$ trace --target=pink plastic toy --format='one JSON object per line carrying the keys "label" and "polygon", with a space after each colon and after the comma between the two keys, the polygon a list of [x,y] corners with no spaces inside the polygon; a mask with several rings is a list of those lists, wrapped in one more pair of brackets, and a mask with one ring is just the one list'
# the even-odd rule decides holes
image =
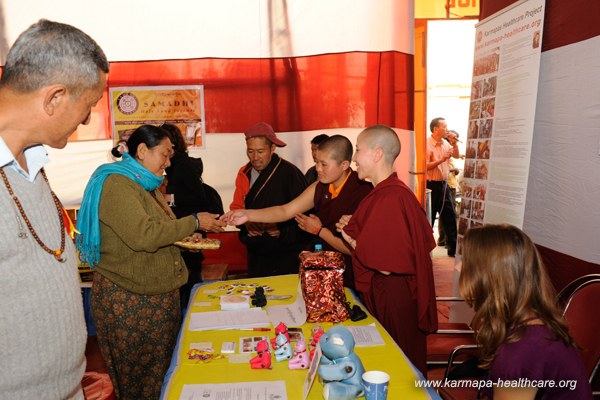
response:
{"label": "pink plastic toy", "polygon": [[310,356],[310,360],[312,360],[314,356],[315,350],[316,352],[316,347],[321,337],[324,333],[323,328],[319,327],[313,331],[313,335],[311,339],[310,346],[311,344]]}
{"label": "pink plastic toy", "polygon": [[289,369],[307,369],[309,365],[309,358],[308,354],[306,350],[306,344],[304,340],[299,340],[296,344],[294,348],[294,356],[290,360],[288,364]]}
{"label": "pink plastic toy", "polygon": [[257,343],[256,348],[258,354],[250,360],[251,368],[254,369],[271,369],[271,354],[269,350],[269,345],[267,340],[263,340]]}

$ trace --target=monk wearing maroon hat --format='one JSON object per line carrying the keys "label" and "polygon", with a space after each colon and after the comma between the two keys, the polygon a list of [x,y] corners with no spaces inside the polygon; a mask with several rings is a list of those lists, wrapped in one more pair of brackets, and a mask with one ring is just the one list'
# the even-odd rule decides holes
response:
{"label": "monk wearing maroon hat", "polygon": [[[303,173],[294,165],[278,156],[275,152],[276,148],[287,146],[284,142],[278,138],[269,124],[261,122],[249,127],[245,134],[249,163],[241,167],[236,178],[234,197],[229,209],[257,209],[285,204],[298,196],[307,186]],[[268,276],[297,273],[299,265],[298,253],[304,249],[307,236],[297,226],[296,222],[292,219],[278,223],[264,223],[248,222],[240,226],[239,239],[246,245],[248,253],[248,274],[252,277]]]}
{"label": "monk wearing maroon hat", "polygon": [[385,125],[376,125],[366,129],[359,134],[353,159],[356,165],[358,177],[373,183],[374,190],[364,198],[353,215],[342,217],[337,225],[344,238],[354,250],[352,256],[356,287],[370,312],[379,320],[415,366],[426,375],[426,334],[437,330],[437,316],[431,256],[430,252],[436,245],[426,214],[411,190],[397,177],[393,164],[400,152],[400,143],[395,131]]}
{"label": "monk wearing maroon hat", "polygon": [[[353,213],[361,201],[373,188],[370,182],[361,181],[350,166],[352,157],[352,145],[349,139],[341,135],[334,135],[327,138],[319,144],[315,153],[316,169],[318,173],[318,180],[307,187],[298,197],[286,204],[263,209],[247,210],[233,210],[222,216],[221,220],[237,225],[250,221],[257,222],[278,222],[288,220],[295,217],[299,227],[304,231],[310,233],[310,248],[314,248],[318,244],[322,245],[323,250],[330,251],[338,251],[344,253],[344,259],[346,268],[344,272],[344,286],[354,288],[354,281],[350,253],[346,242],[342,240],[341,233],[336,231],[335,225],[342,215]],[[302,214],[310,211],[314,212],[308,215]]]}

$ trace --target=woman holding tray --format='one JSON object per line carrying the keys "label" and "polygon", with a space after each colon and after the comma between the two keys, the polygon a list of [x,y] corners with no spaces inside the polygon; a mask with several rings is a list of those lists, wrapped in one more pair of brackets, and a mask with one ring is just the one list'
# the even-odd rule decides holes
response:
{"label": "woman holding tray", "polygon": [[136,129],[127,141],[126,146],[121,145],[113,149],[113,156],[124,158],[119,162],[102,165],[93,174],[86,188],[79,216],[77,244],[82,262],[88,262],[95,271],[91,297],[91,306],[101,352],[109,370],[117,398],[126,399],[158,398],[179,329],[181,317],[179,287],[186,283],[188,274],[179,249],[172,243],[191,235],[194,242],[200,239],[198,219],[193,215],[177,220],[158,190],[173,153],[172,144],[166,131],[155,126],[143,125]]}

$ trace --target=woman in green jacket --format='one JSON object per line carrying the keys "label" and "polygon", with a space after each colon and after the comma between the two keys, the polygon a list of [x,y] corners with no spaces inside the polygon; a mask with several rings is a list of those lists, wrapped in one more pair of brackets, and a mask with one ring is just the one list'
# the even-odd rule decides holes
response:
{"label": "woman in green jacket", "polygon": [[163,378],[167,370],[178,332],[181,318],[178,288],[187,281],[187,270],[178,249],[173,243],[191,234],[195,240],[200,238],[197,216],[193,215],[177,220],[158,189],[173,152],[172,145],[167,132],[155,126],[143,125],[135,130],[128,140],[126,147],[121,145],[112,150],[114,156],[122,155],[123,161],[102,165],[94,172],[86,188],[79,216],[77,244],[82,261],[88,262],[95,271],[91,298],[93,315],[101,352],[107,366],[118,399],[159,398]]}

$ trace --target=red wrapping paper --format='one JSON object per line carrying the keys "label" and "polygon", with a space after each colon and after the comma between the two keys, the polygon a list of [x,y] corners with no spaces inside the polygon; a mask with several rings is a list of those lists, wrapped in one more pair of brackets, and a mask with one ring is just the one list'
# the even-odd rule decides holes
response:
{"label": "red wrapping paper", "polygon": [[346,305],[346,300],[343,283],[343,273],[345,269],[344,257],[341,253],[330,251],[319,251],[317,252],[302,252],[299,257],[301,261],[300,270],[300,278],[303,297],[306,305],[307,322],[331,322],[336,323],[344,321],[350,317]]}

